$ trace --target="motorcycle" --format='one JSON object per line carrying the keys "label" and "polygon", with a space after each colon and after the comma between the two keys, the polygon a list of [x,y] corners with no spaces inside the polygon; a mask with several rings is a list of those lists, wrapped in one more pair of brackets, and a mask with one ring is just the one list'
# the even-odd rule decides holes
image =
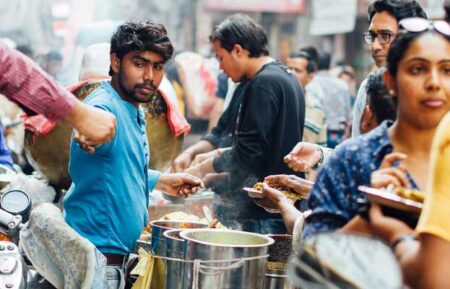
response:
{"label": "motorcycle", "polygon": [[41,289],[48,288],[54,288],[46,281],[39,274],[27,260],[25,254],[19,249],[19,233],[28,219],[32,204],[31,199],[25,191],[17,190],[11,190],[4,193],[0,199],[0,289],[30,289],[37,288]]}

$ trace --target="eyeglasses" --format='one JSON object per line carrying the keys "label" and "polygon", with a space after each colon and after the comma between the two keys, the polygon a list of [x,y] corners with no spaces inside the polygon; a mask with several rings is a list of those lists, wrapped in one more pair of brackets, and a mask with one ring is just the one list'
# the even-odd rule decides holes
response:
{"label": "eyeglasses", "polygon": [[389,44],[392,40],[395,33],[387,31],[383,31],[376,33],[377,32],[367,31],[369,32],[364,32],[363,35],[365,42],[370,45],[377,39],[380,44]]}
{"label": "eyeglasses", "polygon": [[409,32],[422,32],[428,30],[434,30],[446,36],[450,36],[450,24],[443,20],[431,21],[423,18],[415,17],[412,18],[407,18],[400,21],[399,24],[402,28]]}

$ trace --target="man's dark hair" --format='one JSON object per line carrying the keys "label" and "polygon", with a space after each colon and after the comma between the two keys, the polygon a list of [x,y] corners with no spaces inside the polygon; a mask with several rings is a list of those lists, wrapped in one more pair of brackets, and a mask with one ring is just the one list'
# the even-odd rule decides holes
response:
{"label": "man's dark hair", "polygon": [[396,98],[392,97],[389,93],[385,85],[384,76],[385,69],[386,68],[382,67],[369,74],[366,87],[367,95],[367,103],[374,114],[379,125],[385,120],[390,120],[394,121],[396,118],[397,105]]}
{"label": "man's dark hair", "polygon": [[226,51],[231,52],[235,44],[239,44],[243,48],[249,51],[249,57],[255,58],[257,57],[269,55],[268,40],[263,28],[246,15],[240,14],[236,14],[229,17],[214,28],[209,37],[210,42],[220,41],[221,47],[225,49]]}
{"label": "man's dark hair", "polygon": [[315,47],[311,46],[305,46],[307,47],[303,47],[299,50],[302,52],[304,52],[308,54],[314,62],[315,63],[317,64],[319,60],[319,55],[318,51]]}
{"label": "man's dark hair", "polygon": [[[162,56],[164,62],[167,62],[172,56],[174,49],[172,44],[163,25],[154,23],[150,21],[130,21],[132,22],[127,22],[119,26],[111,39],[111,46],[110,53],[115,53],[119,59],[122,59],[124,55],[132,51],[151,51]],[[112,70],[110,67],[109,75],[114,75]]]}
{"label": "man's dark hair", "polygon": [[331,61],[331,55],[328,53],[324,52],[320,54],[318,64],[318,69],[321,70],[326,70],[330,69]]}
{"label": "man's dark hair", "polygon": [[299,52],[294,52],[289,55],[290,58],[302,58],[308,61],[307,62],[306,70],[309,74],[315,72],[316,70],[316,65],[315,63],[310,56],[306,52],[302,51],[297,51]]}
{"label": "man's dark hair", "polygon": [[428,18],[424,10],[419,3],[415,0],[376,0],[369,5],[368,10],[368,18],[370,23],[376,13],[380,13],[385,11],[395,17],[398,23],[401,19],[413,17]]}

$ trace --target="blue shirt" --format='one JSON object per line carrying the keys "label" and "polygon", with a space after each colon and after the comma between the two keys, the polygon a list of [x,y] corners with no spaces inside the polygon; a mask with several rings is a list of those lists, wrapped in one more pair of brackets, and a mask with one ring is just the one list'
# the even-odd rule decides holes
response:
{"label": "blue shirt", "polygon": [[69,172],[73,182],[64,200],[65,218],[68,224],[84,237],[91,241],[102,253],[127,254],[131,252],[143,228],[148,223],[148,193],[152,190],[158,179],[160,173],[147,170],[149,158],[149,152],[145,127],[145,119],[142,111],[120,97],[108,81],[104,81],[99,88],[94,91],[85,99],[84,103],[109,111],[115,115],[117,123],[116,135],[110,142],[97,148],[94,154],[89,154],[80,148],[78,144],[72,140],[70,155]]}
{"label": "blue shirt", "polygon": [[[339,146],[322,167],[318,174],[315,184],[310,194],[309,203],[312,213],[307,219],[306,226],[303,234],[303,238],[322,232],[335,230],[342,227],[362,210],[362,205],[357,202],[357,198],[365,198],[365,194],[361,192],[356,188],[361,185],[370,185],[370,177],[372,172],[378,169],[385,155],[389,154],[394,150],[388,132],[388,128],[391,123],[386,121],[370,132],[355,138],[350,139]],[[417,189],[417,185],[407,172],[407,176],[412,186]]]}

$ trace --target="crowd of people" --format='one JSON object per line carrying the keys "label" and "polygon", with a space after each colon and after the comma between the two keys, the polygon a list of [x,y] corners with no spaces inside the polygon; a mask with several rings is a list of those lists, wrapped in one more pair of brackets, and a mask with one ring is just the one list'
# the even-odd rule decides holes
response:
{"label": "crowd of people", "polygon": [[[0,42],[1,75],[0,92],[30,115],[41,114],[53,121],[65,120],[75,127],[71,143],[69,173],[73,183],[64,198],[64,217],[68,225],[93,244],[107,259],[109,288],[123,288],[124,280],[121,271],[141,232],[148,222],[149,192],[157,189],[179,197],[188,197],[206,186],[214,188],[216,195],[214,211],[221,222],[231,228],[266,234],[293,233],[304,239],[325,232],[348,234],[363,233],[379,237],[391,246],[403,271],[404,283],[414,288],[450,288],[447,276],[450,270],[446,257],[450,255],[450,225],[445,212],[450,196],[450,29],[448,20],[430,20],[417,0],[374,0],[368,8],[368,31],[361,36],[370,47],[377,68],[368,74],[353,99],[354,70],[344,64],[337,75],[330,70],[330,55],[308,45],[290,53],[285,64],[271,57],[267,37],[262,27],[246,15],[238,14],[229,17],[214,28],[209,37],[221,73],[207,73],[208,63],[194,55],[181,53],[172,60],[174,48],[163,25],[147,21],[130,21],[119,26],[108,44],[110,62],[101,70],[109,72],[99,87],[82,102],[56,84],[52,78],[27,57]],[[149,102],[156,92],[163,90],[164,78],[172,90],[174,107],[193,117],[206,110],[209,116],[209,131],[198,142],[188,147],[175,158],[169,172],[160,172],[147,169],[150,159],[145,117],[140,105]],[[384,209],[375,203],[370,204],[359,186],[369,186],[382,190],[400,188],[425,192],[425,200],[418,224],[406,224],[400,219],[384,215]],[[207,98],[214,94],[219,97],[199,108],[187,85],[186,67],[195,63],[204,79]],[[0,164],[14,169],[13,160],[5,143],[0,124]],[[262,181],[262,200],[254,201],[241,189]],[[296,202],[281,191],[288,190],[300,195],[302,200]],[[450,18],[450,1],[446,1],[445,8]],[[49,54],[52,60],[62,60],[55,54]],[[56,73],[54,68],[47,68],[49,74]],[[269,213],[274,208],[279,214]]]}

